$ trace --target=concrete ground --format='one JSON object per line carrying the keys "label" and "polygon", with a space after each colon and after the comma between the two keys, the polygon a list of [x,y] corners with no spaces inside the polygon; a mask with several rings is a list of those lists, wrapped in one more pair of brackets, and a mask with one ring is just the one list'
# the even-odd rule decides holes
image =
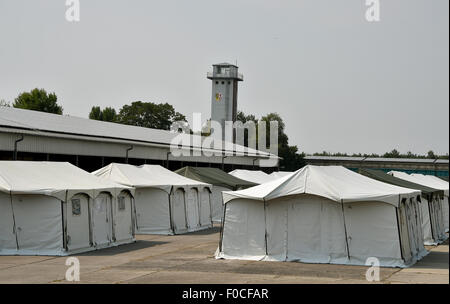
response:
{"label": "concrete ground", "polygon": [[[290,262],[269,262],[226,260],[217,260],[213,257],[219,241],[219,227],[190,234],[173,236],[147,235],[139,235],[135,243],[78,255],[81,267],[80,283],[182,283],[190,284],[203,283],[231,283],[235,284],[256,283],[268,284],[291,283],[295,284],[308,283],[326,284],[331,283],[345,284],[350,283],[370,283],[365,280],[366,267],[323,264],[309,264]],[[0,283],[68,283],[65,279],[65,274],[68,268],[65,264],[67,257],[25,256],[0,256]],[[430,254],[409,269],[390,268],[380,269],[381,283],[449,283],[449,248],[448,240],[445,244],[434,247],[428,247]]]}

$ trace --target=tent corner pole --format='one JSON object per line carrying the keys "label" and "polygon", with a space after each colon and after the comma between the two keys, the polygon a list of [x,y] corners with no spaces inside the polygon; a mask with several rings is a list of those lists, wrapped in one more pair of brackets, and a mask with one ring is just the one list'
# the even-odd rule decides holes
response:
{"label": "tent corner pole", "polygon": [[16,246],[17,252],[19,249],[19,245],[17,233],[16,224],[15,216],[14,211],[13,204],[12,193],[10,190],[10,198],[11,208],[13,220],[13,232],[15,236]]}
{"label": "tent corner pole", "polygon": [[268,241],[267,237],[268,239],[267,227],[266,210],[266,202],[265,198],[263,198],[264,206],[264,217],[265,233],[265,248],[266,258],[268,255]]}
{"label": "tent corner pole", "polygon": [[341,200],[341,207],[343,218],[344,230],[346,243],[347,255],[348,260],[350,260],[350,254],[349,250],[348,237],[345,218],[344,203],[342,198]]}

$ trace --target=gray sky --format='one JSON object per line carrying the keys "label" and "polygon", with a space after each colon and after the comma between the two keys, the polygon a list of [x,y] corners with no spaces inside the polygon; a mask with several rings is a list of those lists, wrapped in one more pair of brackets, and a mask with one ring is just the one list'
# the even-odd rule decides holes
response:
{"label": "gray sky", "polygon": [[122,0],[81,0],[81,20],[77,23],[68,23],[65,18],[65,0],[0,0],[0,98],[12,102],[19,93],[37,87],[56,92],[65,114],[87,117],[92,105],[120,107],[135,100],[169,103],[191,119],[193,112],[201,112],[205,120],[210,117],[211,82],[205,77],[214,62],[237,62],[244,77],[239,88],[238,109],[260,116],[276,110],[284,119],[291,144],[308,153],[320,151],[343,152],[382,153],[396,148],[402,152],[426,153],[430,149],[442,154],[449,152],[449,14],[449,0],[381,0],[381,22],[370,23],[365,20],[365,0],[304,0],[292,1],[232,0],[223,1],[203,0],[178,1]]}

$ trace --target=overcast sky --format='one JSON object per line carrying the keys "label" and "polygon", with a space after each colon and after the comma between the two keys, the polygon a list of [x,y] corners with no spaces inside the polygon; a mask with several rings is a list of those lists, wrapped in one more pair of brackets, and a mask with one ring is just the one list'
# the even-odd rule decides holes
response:
{"label": "overcast sky", "polygon": [[239,83],[238,107],[246,113],[259,116],[276,111],[284,118],[291,144],[308,153],[320,151],[343,152],[382,153],[396,148],[402,152],[425,153],[431,149],[440,154],[449,153],[449,0],[381,0],[380,22],[368,23],[365,18],[365,0],[297,0],[293,1],[233,0],[222,1],[206,0],[160,0],[80,0],[81,8],[80,22],[70,24],[65,18],[65,0],[0,0],[0,98],[12,102],[19,93],[37,87],[56,92],[65,114],[87,117],[92,105],[120,107],[135,100],[169,103],[191,119],[193,112],[201,112],[204,120],[210,117],[211,82],[205,77],[212,64],[225,61],[237,63],[245,80]]}

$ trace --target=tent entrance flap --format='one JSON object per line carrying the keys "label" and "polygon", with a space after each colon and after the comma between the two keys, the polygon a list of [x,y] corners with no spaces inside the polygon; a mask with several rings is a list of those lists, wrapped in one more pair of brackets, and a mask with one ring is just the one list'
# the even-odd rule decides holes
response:
{"label": "tent entrance flap", "polygon": [[127,192],[121,192],[114,201],[113,205],[114,223],[114,230],[115,242],[122,242],[133,238],[133,226],[132,207],[133,209],[132,199],[131,195]]}
{"label": "tent entrance flap", "polygon": [[66,230],[67,242],[67,250],[71,251],[90,247],[89,210],[89,197],[83,194],[78,194],[70,198],[67,202],[67,213],[66,218],[67,226]]}
{"label": "tent entrance flap", "polygon": [[93,205],[91,209],[92,227],[94,244],[99,247],[107,245],[112,242],[112,205],[111,196],[106,193],[101,193],[94,200]]}
{"label": "tent entrance flap", "polygon": [[171,207],[172,215],[171,213],[174,229],[174,233],[181,233],[187,230],[186,208],[185,205],[185,196],[183,188],[176,188],[171,196]]}

